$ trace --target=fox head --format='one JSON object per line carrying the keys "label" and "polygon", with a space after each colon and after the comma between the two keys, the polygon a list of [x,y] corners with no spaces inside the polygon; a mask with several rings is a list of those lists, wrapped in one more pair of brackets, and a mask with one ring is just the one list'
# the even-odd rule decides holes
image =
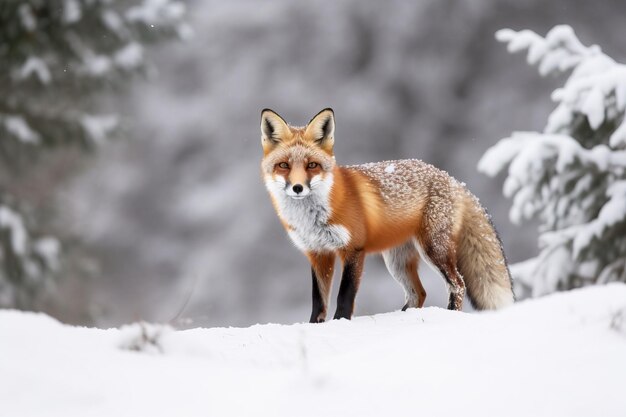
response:
{"label": "fox head", "polygon": [[335,124],[333,110],[328,108],[323,110],[310,120],[306,126],[301,128],[288,125],[283,118],[273,111],[268,109],[263,110],[261,116],[261,139],[264,155],[262,163],[262,169],[266,185],[273,196],[281,200],[285,198],[295,200],[304,199],[310,196],[326,197],[332,183],[332,172],[335,166],[335,161],[333,152]]}

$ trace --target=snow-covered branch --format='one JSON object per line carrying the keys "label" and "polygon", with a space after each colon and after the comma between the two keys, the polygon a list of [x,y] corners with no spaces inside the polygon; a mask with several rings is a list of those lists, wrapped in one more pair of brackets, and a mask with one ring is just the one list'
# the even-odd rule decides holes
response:
{"label": "snow-covered branch", "polygon": [[616,62],[595,45],[588,47],[581,43],[570,26],[556,26],[544,37],[528,30],[516,31],[505,29],[496,32],[496,39],[507,44],[510,53],[528,50],[527,60],[530,65],[536,65],[543,76],[556,72],[571,72],[564,86],[555,90],[551,97],[558,104],[549,116],[543,132],[517,132],[500,141],[485,153],[478,165],[480,171],[490,176],[509,170],[504,185],[504,196],[514,199],[509,216],[515,224],[533,218],[541,219],[540,256],[511,269],[522,284],[535,295],[592,283],[626,279],[621,261],[626,257],[626,124],[624,116],[626,108],[626,66]]}
{"label": "snow-covered branch", "polygon": [[164,39],[189,36],[184,2],[174,0],[132,0],[124,2],[79,0],[23,0],[3,3],[0,15],[0,113],[0,165],[5,176],[0,183],[0,306],[28,308],[38,289],[44,288],[60,265],[79,265],[81,261],[61,262],[61,241],[72,240],[67,236],[48,237],[41,231],[48,229],[37,218],[43,211],[37,211],[25,201],[20,201],[19,178],[25,164],[34,164],[40,161],[36,158],[51,149],[79,145],[85,148],[93,148],[110,140],[119,126],[119,115],[100,113],[98,103],[104,91],[120,87],[135,74],[146,72],[150,68],[145,51],[148,45]]}

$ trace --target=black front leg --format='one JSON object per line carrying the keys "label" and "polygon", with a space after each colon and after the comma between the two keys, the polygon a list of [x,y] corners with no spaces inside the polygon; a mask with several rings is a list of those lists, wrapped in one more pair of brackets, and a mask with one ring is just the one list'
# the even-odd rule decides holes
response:
{"label": "black front leg", "polygon": [[310,319],[310,323],[320,323],[325,321],[330,289],[331,291],[335,259],[335,253],[331,252],[320,253],[312,252],[307,254],[311,263],[312,287],[312,313]]}
{"label": "black front leg", "polygon": [[363,269],[364,251],[355,251],[350,253],[346,254],[344,261],[344,265],[339,292],[337,300],[337,308],[333,319],[340,319],[342,318],[351,319],[353,313],[356,295],[358,290]]}
{"label": "black front leg", "polygon": [[310,323],[319,323],[324,322],[326,311],[323,296],[321,293],[316,274],[315,270],[312,266],[311,270],[312,274],[312,311],[310,319]]}

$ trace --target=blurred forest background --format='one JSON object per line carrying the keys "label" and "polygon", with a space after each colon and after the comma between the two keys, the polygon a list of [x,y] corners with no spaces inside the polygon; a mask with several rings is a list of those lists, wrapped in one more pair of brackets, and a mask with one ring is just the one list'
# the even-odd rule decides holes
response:
{"label": "blurred forest background", "polygon": [[[307,259],[290,244],[272,208],[258,170],[261,157],[259,122],[261,108],[271,107],[293,124],[304,124],[323,107],[334,107],[337,123],[335,154],[340,165],[387,159],[420,158],[450,172],[473,191],[492,214],[510,261],[519,262],[537,254],[537,234],[534,225],[513,226],[507,217],[511,202],[502,197],[502,176],[495,180],[477,172],[477,162],[489,147],[516,130],[542,130],[553,107],[549,93],[563,81],[556,77],[541,78],[493,37],[500,28],[531,29],[543,35],[559,22],[571,25],[584,44],[597,44],[620,63],[626,61],[625,2],[618,0],[589,1],[583,0],[443,0],[367,2],[354,0],[340,2],[230,1],[184,1],[184,9],[169,9],[170,14],[133,19],[126,14],[127,23],[165,31],[162,38],[145,37],[139,31],[134,39],[141,46],[142,76],[130,76],[120,85],[98,78],[89,106],[120,121],[114,135],[108,133],[106,120],[85,122],[92,139],[81,140],[78,131],[59,131],[52,142],[70,139],[74,134],[94,152],[78,150],[85,146],[51,146],[44,156],[20,157],[24,167],[18,170],[0,168],[0,190],[9,190],[40,222],[39,228],[62,238],[63,266],[19,307],[45,311],[67,322],[109,326],[140,319],[159,321],[187,319],[195,325],[247,325],[259,322],[290,322],[307,320],[310,307],[310,274]],[[357,302],[357,315],[399,309],[403,303],[402,291],[388,275],[380,258],[369,259]],[[0,88],[21,100],[56,108],[75,96],[78,111],[85,85],[72,85],[50,97],[46,89],[64,87],[47,78],[35,62],[27,89],[22,78],[1,77]],[[424,270],[423,281],[429,294],[426,305],[445,305],[445,288],[439,277]],[[134,70],[133,51],[110,59],[121,71]],[[0,29],[0,52],[11,50],[9,29]],[[44,242],[41,257],[56,251],[50,240]],[[29,131],[13,123],[13,131],[28,139]],[[172,1],[145,1],[154,9]],[[9,134],[1,132],[3,142],[12,140]],[[11,158],[11,149],[3,144],[3,151]],[[126,2],[116,2],[127,12]]]}

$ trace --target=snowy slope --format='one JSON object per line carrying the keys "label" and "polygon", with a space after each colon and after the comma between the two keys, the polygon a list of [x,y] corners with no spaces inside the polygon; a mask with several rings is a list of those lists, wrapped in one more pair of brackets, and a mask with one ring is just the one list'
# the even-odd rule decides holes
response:
{"label": "snowy slope", "polygon": [[623,383],[626,372],[626,285],[616,284],[563,293],[519,304],[496,313],[459,313],[433,307],[319,324],[258,325],[247,328],[220,328],[177,331],[158,328],[157,347],[140,352],[121,349],[138,340],[139,326],[105,330],[69,327],[43,315],[10,311],[0,311],[0,417],[45,416],[241,416],[252,415],[285,416],[390,416],[411,415],[434,416],[626,416],[626,397]]}

